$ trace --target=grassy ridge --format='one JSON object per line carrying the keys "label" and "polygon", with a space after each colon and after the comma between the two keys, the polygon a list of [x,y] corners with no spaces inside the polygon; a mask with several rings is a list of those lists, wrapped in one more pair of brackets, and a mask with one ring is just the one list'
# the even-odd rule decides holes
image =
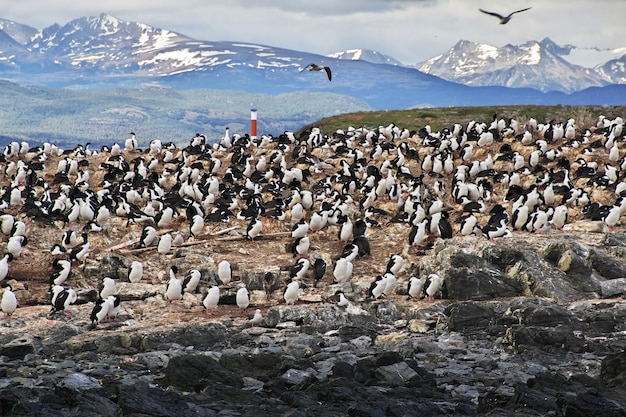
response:
{"label": "grassy ridge", "polygon": [[609,118],[626,115],[626,106],[560,106],[517,105],[515,106],[457,107],[378,111],[348,113],[324,118],[301,129],[299,131],[307,131],[314,127],[319,127],[324,133],[328,134],[339,129],[345,129],[349,126],[374,128],[394,123],[399,127],[411,130],[418,130],[426,125],[430,125],[433,131],[439,131],[446,127],[450,128],[455,123],[467,124],[471,120],[482,121],[490,121],[495,114],[498,118],[514,118],[523,123],[532,117],[540,123],[547,122],[551,120],[564,121],[573,117],[580,129],[585,129],[596,123],[598,116],[603,115]]}

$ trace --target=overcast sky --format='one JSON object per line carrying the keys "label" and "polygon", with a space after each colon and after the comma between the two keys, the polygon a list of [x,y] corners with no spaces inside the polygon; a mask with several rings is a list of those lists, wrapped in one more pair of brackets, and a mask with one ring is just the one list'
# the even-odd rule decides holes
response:
{"label": "overcast sky", "polygon": [[[243,41],[325,55],[339,51],[358,48],[375,50],[411,65],[445,52],[461,39],[498,46],[523,43],[548,37],[560,45],[571,44],[581,48],[613,49],[626,46],[626,0],[620,0],[138,0],[107,0],[80,2],[73,0],[1,0],[0,17],[41,29],[56,23],[63,25],[77,18],[105,13],[126,21],[134,21],[177,32],[199,40],[212,41]],[[588,53],[582,50],[570,60],[589,67],[603,62],[609,53]],[[533,9],[515,15],[507,25],[500,25],[498,19],[479,12],[478,7],[504,14],[527,7]]]}

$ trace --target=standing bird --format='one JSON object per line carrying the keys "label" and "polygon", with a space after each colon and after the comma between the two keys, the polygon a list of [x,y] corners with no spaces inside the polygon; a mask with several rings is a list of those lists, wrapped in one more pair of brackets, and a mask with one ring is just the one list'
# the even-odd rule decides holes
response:
{"label": "standing bird", "polygon": [[51,287],[57,285],[61,285],[69,278],[71,270],[71,262],[66,260],[60,259],[55,259],[52,263],[54,270],[50,277],[50,283]]}
{"label": "standing bird", "polygon": [[262,230],[262,222],[261,220],[257,218],[253,218],[248,225],[246,231],[246,238],[252,241],[255,241],[255,238],[259,236]]}
{"label": "standing bird", "polygon": [[431,273],[433,274],[429,274],[424,283],[424,288],[425,294],[428,298],[429,302],[434,302],[435,297],[441,289],[443,283],[441,277],[437,274]]}
{"label": "standing bird", "polygon": [[92,324],[92,328],[96,326],[100,323],[104,321],[107,316],[109,309],[110,305],[108,299],[103,299],[99,298],[96,302],[91,312],[90,319]]}
{"label": "standing bird", "polygon": [[294,241],[294,242],[292,246],[292,251],[294,255],[295,256],[306,257],[308,253],[308,251],[310,247],[310,240],[307,235],[302,237],[298,238]]}
{"label": "standing bird", "polygon": [[287,305],[294,305],[297,300],[299,296],[299,292],[300,288],[297,280],[292,280],[287,286],[284,292],[283,297]]}
{"label": "standing bird", "polygon": [[369,293],[372,298],[377,299],[383,295],[386,287],[386,277],[380,275],[375,278],[375,279],[371,284],[369,289]]}
{"label": "standing bird", "polygon": [[4,291],[0,305],[0,307],[4,313],[6,317],[10,319],[11,315],[15,312],[18,304],[17,299],[15,295],[12,291],[12,287],[9,285],[7,285]]}
{"label": "standing bird", "polygon": [[166,233],[160,236],[157,248],[157,252],[162,255],[166,254],[170,251],[172,244],[172,238],[171,234],[167,233]]}
{"label": "standing bird", "polygon": [[384,277],[386,282],[385,287],[383,291],[383,295],[386,297],[394,293],[395,290],[397,285],[397,280],[396,276],[392,273],[388,272],[383,275],[385,276]]}
{"label": "standing bird", "polygon": [[115,295],[111,295],[107,298],[106,302],[107,301],[109,305],[107,316],[109,320],[117,320],[117,315],[119,314],[121,302],[121,298],[120,295],[116,294]]}
{"label": "standing bird", "polygon": [[423,288],[424,282],[418,278],[414,276],[412,276],[409,281],[408,288],[408,298],[411,299],[411,298],[420,299],[423,297]]}
{"label": "standing bird", "polygon": [[7,277],[9,270],[9,262],[13,259],[13,255],[10,253],[6,253],[4,257],[0,260],[0,281],[1,281]]}
{"label": "standing bird", "polygon": [[397,254],[392,254],[389,259],[388,262],[386,269],[386,272],[389,272],[395,275],[399,272],[404,263],[404,261],[401,255]]}
{"label": "standing bird", "polygon": [[290,273],[290,278],[294,278],[301,279],[305,276],[310,266],[310,261],[306,258],[299,258],[296,262],[291,268]]}
{"label": "standing bird", "polygon": [[201,277],[201,273],[197,269],[193,269],[188,272],[183,281],[182,289],[183,293],[192,293],[196,292]]}
{"label": "standing bird", "polygon": [[133,261],[129,267],[128,274],[128,278],[129,282],[134,283],[136,283],[140,281],[143,275],[143,264],[139,261]]}
{"label": "standing bird", "polygon": [[220,294],[220,290],[218,286],[212,286],[207,292],[203,300],[203,306],[207,314],[213,314],[214,310],[216,309],[219,302]]}
{"label": "standing bird", "polygon": [[318,65],[314,63],[312,63],[300,70],[300,72],[304,71],[308,69],[310,71],[320,71],[324,70],[326,73],[329,81],[333,80],[332,79],[332,76],[331,69],[327,66]]}
{"label": "standing bird", "polygon": [[271,298],[271,295],[275,288],[277,277],[273,272],[269,271],[264,274],[263,281],[263,287],[266,294],[266,299],[268,302]]}
{"label": "standing bird", "polygon": [[254,316],[249,320],[251,327],[258,326],[263,322],[263,318],[262,313],[260,309],[256,309]]}
{"label": "standing bird", "polygon": [[223,287],[227,285],[231,282],[232,278],[232,270],[230,262],[227,260],[222,260],[218,265],[218,269],[217,273],[218,277],[222,283]]}
{"label": "standing bird", "polygon": [[323,278],[326,272],[327,265],[325,260],[323,258],[319,257],[315,257],[314,263],[313,264],[314,286],[315,287],[316,287],[318,282]]}
{"label": "standing bird", "polygon": [[494,16],[500,19],[500,24],[505,24],[509,22],[514,14],[529,10],[532,7],[530,7],[515,11],[506,16],[503,16],[499,14],[494,12],[490,12],[482,9],[478,9],[482,12],[489,15]]}
{"label": "standing bird", "polygon": [[175,266],[170,266],[170,280],[166,286],[165,299],[169,302],[173,302],[181,298],[182,298],[182,284],[180,280],[176,276],[177,271],[178,273],[178,268]]}
{"label": "standing bird", "polygon": [[70,255],[70,259],[74,261],[83,262],[89,254],[90,244],[88,240],[88,235],[86,232],[82,234],[83,243],[77,245],[71,250]]}
{"label": "standing bird", "polygon": [[75,291],[71,288],[65,288],[61,286],[54,286],[52,289],[52,295],[51,302],[52,306],[51,313],[54,313],[60,311],[67,315],[71,315],[71,312],[67,311],[67,308],[77,300],[77,295]]}
{"label": "standing bird", "polygon": [[340,290],[339,289],[336,293],[337,296],[338,294],[338,300],[337,305],[341,307],[347,307],[351,304],[350,302],[345,296],[344,292]]}
{"label": "standing bird", "polygon": [[243,311],[245,311],[248,307],[250,303],[249,294],[249,293],[245,285],[242,285],[238,290],[236,294],[236,303],[239,308]]}
{"label": "standing bird", "polygon": [[337,283],[342,283],[347,282],[350,278],[352,274],[353,270],[353,263],[342,257],[336,260],[335,265],[333,272],[334,280]]}
{"label": "standing bird", "polygon": [[27,237],[19,235],[15,235],[10,237],[6,245],[6,251],[10,254],[15,258],[19,258],[22,253],[22,248],[27,242]]}
{"label": "standing bird", "polygon": [[99,298],[100,298],[104,300],[108,298],[109,296],[114,294],[115,290],[115,280],[109,277],[104,277],[100,285],[99,284],[98,292]]}
{"label": "standing bird", "polygon": [[142,231],[139,242],[139,248],[149,247],[151,245],[157,240],[158,235],[157,231],[154,227],[150,226],[145,226]]}

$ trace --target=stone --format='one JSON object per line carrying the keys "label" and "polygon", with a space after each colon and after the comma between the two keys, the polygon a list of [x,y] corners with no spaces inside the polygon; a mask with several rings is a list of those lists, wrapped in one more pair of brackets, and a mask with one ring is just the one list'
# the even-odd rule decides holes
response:
{"label": "stone", "polygon": [[23,359],[27,355],[35,352],[36,350],[35,341],[32,335],[27,334],[20,337],[14,339],[5,344],[0,347],[0,356],[5,356],[12,360],[19,359]]}
{"label": "stone", "polygon": [[462,331],[467,328],[485,327],[490,325],[495,319],[495,314],[494,307],[486,303],[470,301],[455,303],[449,306],[445,311],[446,316],[448,317],[448,326],[451,331]]}
{"label": "stone", "polygon": [[399,386],[408,384],[412,379],[418,376],[417,372],[410,367],[406,362],[402,361],[394,364],[379,367],[376,371],[377,375],[388,384],[391,386]]}
{"label": "stone", "polygon": [[626,278],[617,278],[606,281],[600,281],[600,293],[602,297],[606,298],[613,297],[619,295],[626,295]]}
{"label": "stone", "polygon": [[67,376],[60,381],[59,386],[60,387],[75,391],[79,391],[81,392],[85,391],[101,389],[101,386],[98,381],[94,378],[81,373],[72,373]]}

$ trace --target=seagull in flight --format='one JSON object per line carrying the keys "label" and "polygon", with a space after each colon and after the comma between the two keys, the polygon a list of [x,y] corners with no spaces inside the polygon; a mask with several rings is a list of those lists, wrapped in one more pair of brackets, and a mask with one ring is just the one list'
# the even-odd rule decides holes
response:
{"label": "seagull in flight", "polygon": [[489,15],[494,16],[500,19],[500,24],[505,24],[509,22],[514,14],[529,10],[532,7],[530,7],[515,11],[511,13],[507,16],[503,16],[499,14],[494,12],[490,12],[482,9],[478,9],[482,12]]}
{"label": "seagull in flight", "polygon": [[331,69],[327,66],[323,66],[313,63],[310,64],[299,71],[301,72],[307,69],[310,71],[320,71],[324,70],[326,73],[330,82],[332,80],[332,76]]}

